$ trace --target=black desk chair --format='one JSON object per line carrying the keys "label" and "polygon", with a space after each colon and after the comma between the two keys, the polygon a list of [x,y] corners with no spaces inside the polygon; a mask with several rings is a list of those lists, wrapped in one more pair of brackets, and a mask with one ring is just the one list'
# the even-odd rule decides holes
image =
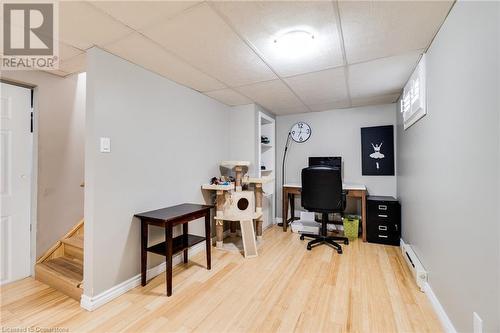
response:
{"label": "black desk chair", "polygon": [[322,215],[322,225],[319,235],[307,234],[302,234],[299,239],[304,240],[304,237],[313,238],[307,245],[307,249],[311,250],[313,245],[326,243],[331,245],[336,248],[338,253],[342,254],[342,247],[334,241],[343,241],[345,245],[349,245],[347,237],[327,236],[328,213],[343,213],[346,205],[346,193],[342,188],[341,169],[328,166],[313,166],[302,169],[301,179],[302,179],[301,204],[306,210],[321,213]]}

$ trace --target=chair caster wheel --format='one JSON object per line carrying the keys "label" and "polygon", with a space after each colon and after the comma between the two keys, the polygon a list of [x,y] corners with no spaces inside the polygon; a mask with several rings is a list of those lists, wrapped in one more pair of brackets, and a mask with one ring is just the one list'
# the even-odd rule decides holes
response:
{"label": "chair caster wheel", "polygon": [[309,245],[307,245],[307,250],[311,251],[312,247]]}
{"label": "chair caster wheel", "polygon": [[302,234],[300,237],[300,240],[304,240],[305,238]]}
{"label": "chair caster wheel", "polygon": [[340,249],[338,250],[337,251],[338,254],[342,254],[342,250]]}
{"label": "chair caster wheel", "polygon": [[345,241],[344,239],[344,244],[347,245],[349,244],[349,240],[347,238]]}

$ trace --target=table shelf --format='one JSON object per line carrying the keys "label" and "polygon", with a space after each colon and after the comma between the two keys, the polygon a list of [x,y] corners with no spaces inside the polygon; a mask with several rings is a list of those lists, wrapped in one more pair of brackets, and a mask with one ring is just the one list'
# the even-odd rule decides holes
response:
{"label": "table shelf", "polygon": [[[173,254],[178,253],[195,245],[204,241],[205,241],[205,237],[198,236],[196,235],[188,234],[186,235],[181,235],[173,238]],[[162,242],[147,248],[147,251],[157,254],[165,256],[166,252],[165,247],[166,249],[165,241]]]}

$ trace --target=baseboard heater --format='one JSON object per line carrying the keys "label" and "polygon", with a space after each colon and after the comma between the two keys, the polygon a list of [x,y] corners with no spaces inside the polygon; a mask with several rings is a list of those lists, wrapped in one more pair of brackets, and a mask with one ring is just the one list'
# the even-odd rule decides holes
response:
{"label": "baseboard heater", "polygon": [[402,254],[406,261],[415,278],[416,283],[423,293],[425,285],[427,283],[428,275],[427,271],[423,267],[420,261],[409,244],[407,244],[401,239],[401,248]]}

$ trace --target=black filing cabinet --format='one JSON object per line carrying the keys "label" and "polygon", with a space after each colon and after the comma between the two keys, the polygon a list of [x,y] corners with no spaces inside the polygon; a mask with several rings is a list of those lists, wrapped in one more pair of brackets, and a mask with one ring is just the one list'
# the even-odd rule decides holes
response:
{"label": "black filing cabinet", "polygon": [[388,196],[367,196],[367,242],[386,244],[400,246],[401,228],[401,208],[399,203],[395,198]]}

